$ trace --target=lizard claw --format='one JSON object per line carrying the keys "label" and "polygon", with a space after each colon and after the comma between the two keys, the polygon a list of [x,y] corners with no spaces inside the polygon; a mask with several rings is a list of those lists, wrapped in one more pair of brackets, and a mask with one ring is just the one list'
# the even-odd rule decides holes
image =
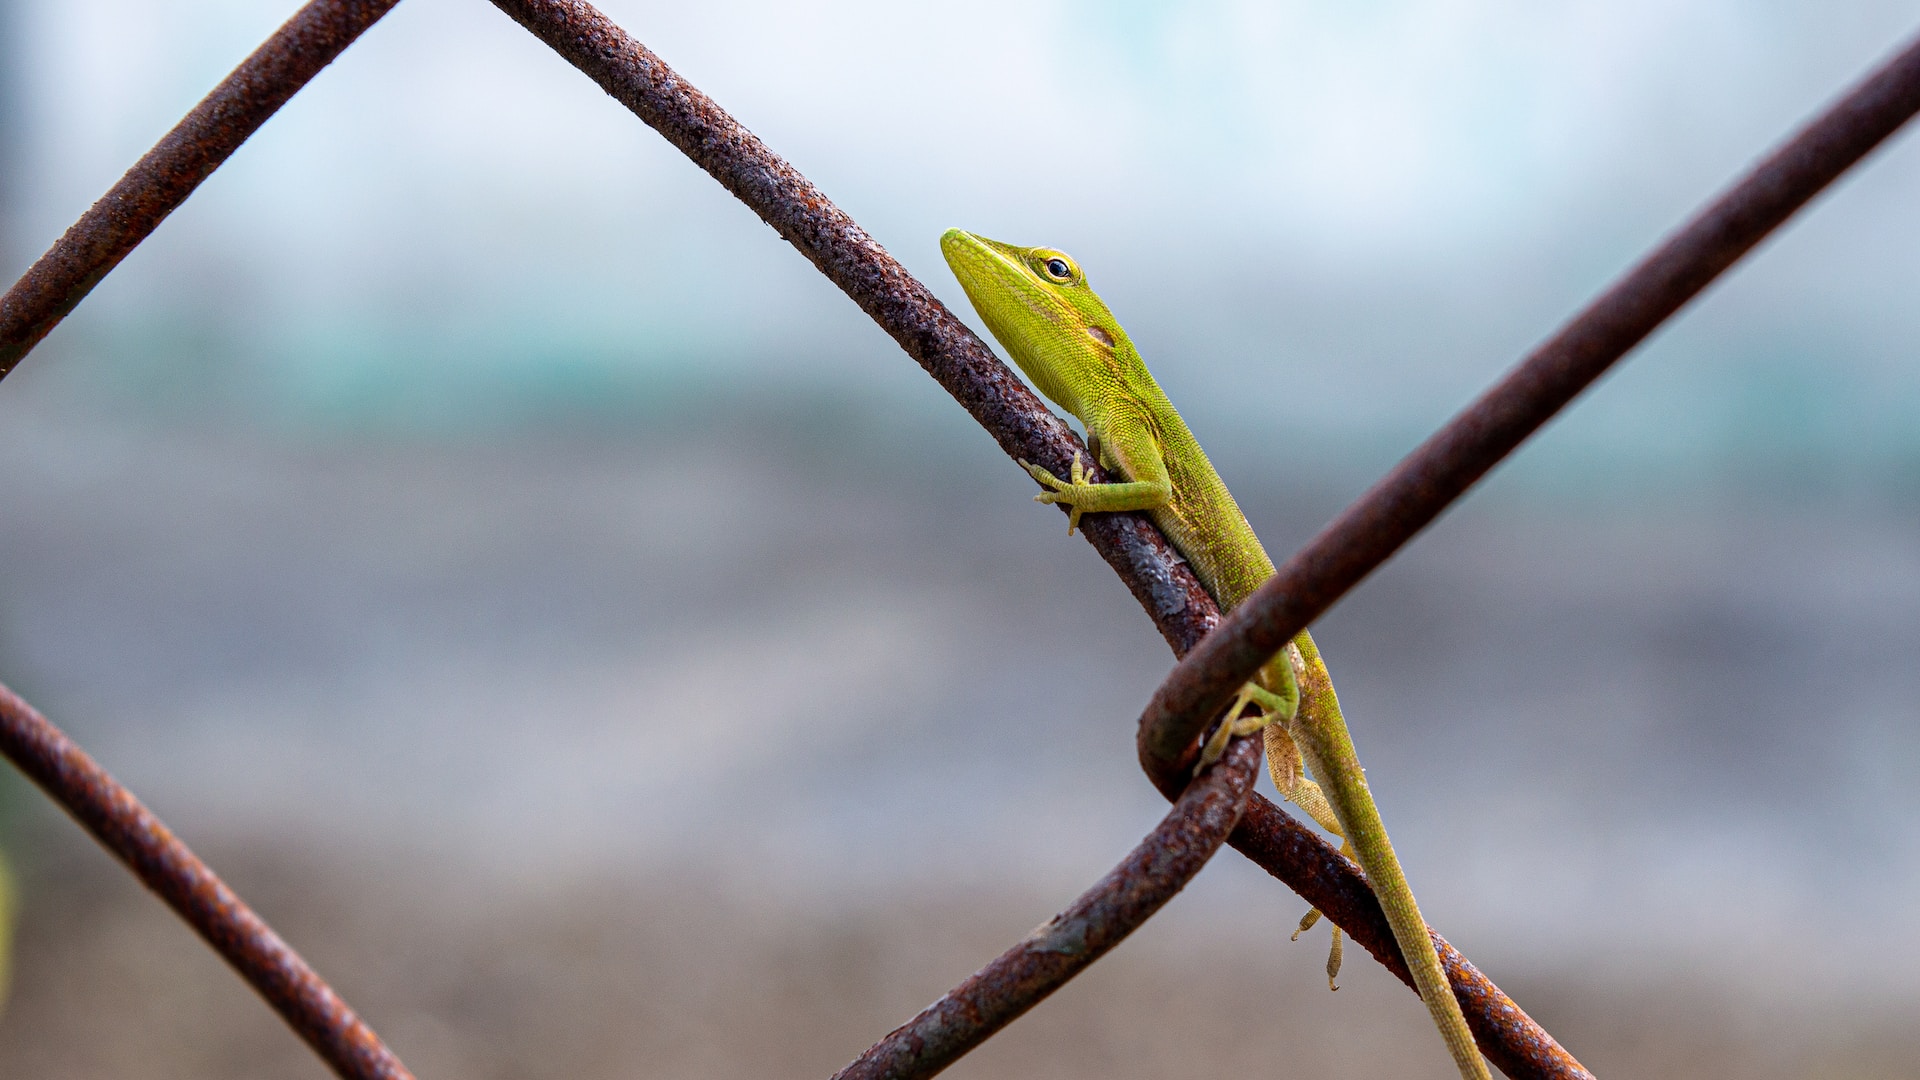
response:
{"label": "lizard claw", "polygon": [[[1337,992],[1339,988],[1336,981],[1343,961],[1342,932],[1338,925],[1333,925],[1332,940],[1325,970],[1328,978],[1329,990]],[[1297,941],[1302,934],[1318,923],[1323,915],[1318,908],[1311,908],[1300,921],[1290,940]]]}
{"label": "lizard claw", "polygon": [[1047,470],[1024,460],[1017,461],[1028,474],[1038,482],[1054,491],[1059,491],[1070,485],[1066,481],[1062,481]]}
{"label": "lizard claw", "polygon": [[1043,468],[1023,460],[1017,461],[1031,477],[1048,489],[1035,495],[1033,500],[1044,504],[1065,503],[1069,505],[1069,535],[1073,534],[1080,520],[1081,510],[1071,497],[1071,487],[1085,485],[1087,474],[1080,455],[1076,453],[1069,480],[1062,480]]}
{"label": "lizard claw", "polygon": [[1071,483],[1075,485],[1083,485],[1089,483],[1089,471],[1084,467],[1080,453],[1076,452],[1070,473]]}
{"label": "lizard claw", "polygon": [[1299,922],[1298,926],[1290,937],[1290,941],[1297,941],[1301,934],[1312,928],[1323,917],[1321,912],[1317,907],[1309,909]]}

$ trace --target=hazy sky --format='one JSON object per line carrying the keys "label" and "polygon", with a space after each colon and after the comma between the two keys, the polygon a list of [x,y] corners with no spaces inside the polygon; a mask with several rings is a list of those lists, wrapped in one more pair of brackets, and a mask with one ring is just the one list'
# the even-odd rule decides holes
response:
{"label": "hazy sky", "polygon": [[[943,296],[961,300],[934,244],[946,225],[1074,250],[1181,404],[1220,440],[1269,428],[1395,453],[1457,406],[1750,160],[1920,26],[1920,3],[1687,1],[1282,3],[646,4],[613,0],[604,9],[807,173]],[[283,111],[102,287],[48,349],[89,385],[237,403],[268,416],[380,415],[398,425],[460,423],[510,415],[528,396],[649,392],[659,378],[865,386],[900,408],[946,409],[940,394],[796,254],[669,146],[485,2],[407,0]],[[1696,309],[1553,438],[1559,452],[1651,461],[1774,452],[1815,462],[1920,460],[1920,378],[1910,343],[1920,336],[1920,151],[1910,137],[1893,145]],[[294,6],[253,0],[24,0],[14,54],[26,57],[24,181],[8,265],[21,267]]]}

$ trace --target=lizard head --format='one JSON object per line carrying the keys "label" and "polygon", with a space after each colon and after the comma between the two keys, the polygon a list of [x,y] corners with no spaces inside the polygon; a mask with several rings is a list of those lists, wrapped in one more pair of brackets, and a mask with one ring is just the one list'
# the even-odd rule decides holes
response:
{"label": "lizard head", "polygon": [[1120,352],[1132,347],[1105,303],[1092,291],[1077,263],[1063,251],[1044,247],[1018,247],[950,228],[940,239],[946,261],[991,332],[1040,392],[1068,411],[1085,419],[1081,407],[1083,391],[1112,384],[1119,379]]}

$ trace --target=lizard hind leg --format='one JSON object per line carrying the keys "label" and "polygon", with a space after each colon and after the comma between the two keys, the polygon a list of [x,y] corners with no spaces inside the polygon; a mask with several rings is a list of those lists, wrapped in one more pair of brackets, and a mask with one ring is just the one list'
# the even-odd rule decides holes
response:
{"label": "lizard hind leg", "polygon": [[[1292,718],[1297,708],[1297,692],[1291,695],[1277,694],[1251,681],[1241,688],[1224,717],[1206,743],[1194,771],[1195,775],[1219,759],[1231,739],[1274,730]],[[1250,704],[1262,710],[1250,716],[1241,715]]]}
{"label": "lizard hind leg", "polygon": [[[1264,737],[1270,776],[1282,796],[1299,807],[1320,826],[1341,839],[1341,854],[1353,861],[1355,853],[1319,784],[1305,777],[1300,753],[1290,734],[1280,724],[1266,727]],[[1336,980],[1343,961],[1342,931],[1337,924],[1332,926],[1331,944],[1326,969],[1330,990],[1338,991]],[[1322,914],[1318,908],[1311,908],[1301,920],[1292,937],[1293,941],[1318,922]]]}
{"label": "lizard hind leg", "polygon": [[[1194,771],[1195,776],[1223,754],[1230,739],[1254,734],[1264,730],[1271,732],[1293,721],[1299,712],[1300,692],[1292,663],[1292,647],[1275,657],[1241,688],[1223,719],[1205,745]],[[1261,710],[1252,716],[1241,715],[1250,704]]]}
{"label": "lizard hind leg", "polygon": [[[1203,748],[1199,759],[1193,771],[1196,776],[1221,757],[1230,739],[1238,735],[1249,734],[1275,719],[1269,710],[1266,714],[1243,718],[1239,715],[1251,704],[1259,703],[1256,695],[1263,692],[1251,682],[1242,687]],[[1253,728],[1241,730],[1247,723],[1254,723]]]}

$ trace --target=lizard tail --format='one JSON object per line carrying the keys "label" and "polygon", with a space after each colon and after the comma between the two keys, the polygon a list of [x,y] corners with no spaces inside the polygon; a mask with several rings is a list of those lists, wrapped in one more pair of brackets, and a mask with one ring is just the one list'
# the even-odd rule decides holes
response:
{"label": "lizard tail", "polygon": [[1476,1046],[1372,798],[1331,685],[1312,642],[1303,635],[1300,641],[1305,669],[1300,709],[1290,729],[1308,767],[1320,782],[1382,908],[1417,989],[1464,1080],[1491,1080],[1489,1069]]}

